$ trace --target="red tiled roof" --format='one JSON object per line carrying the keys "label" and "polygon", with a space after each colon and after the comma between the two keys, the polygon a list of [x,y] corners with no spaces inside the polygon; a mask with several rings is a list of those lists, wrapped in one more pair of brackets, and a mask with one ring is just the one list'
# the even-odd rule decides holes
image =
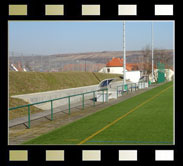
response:
{"label": "red tiled roof", "polygon": [[[107,63],[106,66],[107,67],[123,67],[123,59],[121,58],[122,59],[118,58],[112,58],[112,60]],[[132,69],[137,68],[137,64],[126,64],[126,69],[129,71],[134,70]]]}
{"label": "red tiled roof", "polygon": [[123,65],[123,59],[117,58],[112,58],[112,60],[107,63],[106,66],[109,67],[122,67]]}

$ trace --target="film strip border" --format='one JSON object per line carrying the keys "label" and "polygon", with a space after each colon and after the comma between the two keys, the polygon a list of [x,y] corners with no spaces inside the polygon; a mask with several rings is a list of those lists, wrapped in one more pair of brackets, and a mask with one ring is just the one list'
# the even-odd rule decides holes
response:
{"label": "film strip border", "polygon": [[[27,161],[32,160],[36,161],[36,157],[40,162],[56,162],[54,161],[61,162],[65,162],[70,161],[74,162],[75,159],[81,161],[79,162],[90,161],[102,161],[107,159],[116,162],[131,161],[141,162],[143,158],[144,161],[144,153],[141,153],[137,150],[130,149],[126,150],[123,150],[109,151],[106,154],[106,150],[83,150],[77,151],[77,154],[73,155],[72,155],[66,150],[41,150],[42,154],[39,153],[39,157],[34,155],[35,154],[33,151],[29,150],[9,150],[9,155],[8,153],[9,158],[9,162],[13,163],[16,162],[29,162]],[[148,162],[152,161],[156,162],[161,161],[174,161],[174,150],[169,150],[165,149],[167,150],[156,150],[152,151],[153,155],[151,154],[150,153],[151,160]]]}
{"label": "film strip border", "polygon": [[[59,4],[45,4],[41,6],[42,11],[40,12],[41,14],[41,16],[67,16],[67,12],[64,11],[68,11],[68,6],[63,3]],[[80,13],[79,17],[90,16],[102,16],[103,14],[101,8],[104,7],[100,4],[81,4],[77,10],[78,12],[76,13]],[[115,15],[116,17],[121,16],[137,16],[138,18],[139,9],[141,9],[138,4],[124,4],[120,3],[122,4],[117,4],[115,10],[116,8]],[[30,13],[31,9],[31,5],[25,4],[26,3],[22,4],[9,4],[8,7],[8,15],[11,16],[27,16],[31,15]],[[153,13],[150,14],[153,16],[174,16],[174,4],[154,4],[153,9]]]}

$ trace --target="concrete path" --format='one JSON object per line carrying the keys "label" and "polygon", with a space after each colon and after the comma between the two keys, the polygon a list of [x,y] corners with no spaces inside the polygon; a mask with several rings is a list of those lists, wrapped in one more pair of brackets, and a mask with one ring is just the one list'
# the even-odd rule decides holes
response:
{"label": "concrete path", "polygon": [[[25,124],[28,128],[27,124],[28,120],[28,115],[20,118],[16,118],[11,120],[9,120],[9,127],[18,126],[16,125]],[[50,116],[49,120],[50,119],[51,121],[51,109],[47,109],[49,110],[46,110],[42,112],[31,114],[30,119],[31,121],[42,118],[43,117],[45,117]],[[60,106],[56,108],[53,109],[53,114],[60,112],[62,112],[64,114],[69,114],[68,105],[69,104],[61,106]],[[79,103],[75,103],[71,104],[71,109],[74,108],[80,108],[82,107],[81,102],[77,102]],[[84,102],[85,106],[88,105],[93,105],[93,101],[92,100],[88,100]]]}
{"label": "concrete path", "polygon": [[[11,96],[13,98],[18,98],[23,100],[29,103],[35,103],[49,100],[63,97],[73,95],[84,93],[97,90],[98,86],[98,83],[97,85],[85,86],[81,87],[73,88],[58,90],[44,92],[27,94]],[[54,102],[53,108],[58,108],[56,107],[67,105],[68,103],[68,99],[66,98],[64,99],[63,99],[55,101]],[[50,104],[50,102],[46,102],[48,103],[44,103],[40,104],[34,106],[38,108],[39,108],[43,110],[46,110],[51,107]],[[74,103],[81,102],[82,98],[82,95],[78,96],[72,97],[70,99],[71,103]],[[114,83],[113,86],[117,86],[122,84],[122,81],[118,81]],[[92,92],[91,94],[84,95],[88,97],[89,97],[93,96]]]}

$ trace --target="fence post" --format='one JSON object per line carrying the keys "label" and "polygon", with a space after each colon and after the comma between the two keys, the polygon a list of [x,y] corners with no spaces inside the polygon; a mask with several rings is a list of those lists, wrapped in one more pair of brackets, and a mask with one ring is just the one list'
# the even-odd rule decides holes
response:
{"label": "fence post", "polygon": [[132,91],[132,85],[134,84],[131,84],[131,93]]}
{"label": "fence post", "polygon": [[53,120],[53,100],[51,100],[51,120]]}
{"label": "fence post", "polygon": [[136,82],[135,84],[135,92],[136,90]]}
{"label": "fence post", "polygon": [[126,84],[127,86],[126,85],[127,89],[127,95],[128,93],[128,84]]}
{"label": "fence post", "polygon": [[117,87],[117,99],[118,97],[118,85]]}
{"label": "fence post", "polygon": [[104,90],[102,90],[103,92],[103,104],[104,102]]}
{"label": "fence post", "polygon": [[108,88],[106,91],[106,102],[108,102]]}
{"label": "fence post", "polygon": [[123,95],[123,90],[124,92],[123,84],[122,86],[122,97]]}
{"label": "fence post", "polygon": [[95,91],[93,91],[93,106],[95,106]]}
{"label": "fence post", "polygon": [[82,107],[84,110],[84,92],[82,95]]}
{"label": "fence post", "polygon": [[70,96],[68,96],[68,102],[69,112],[69,116],[70,114]]}
{"label": "fence post", "polygon": [[30,130],[30,105],[28,105],[28,127]]}

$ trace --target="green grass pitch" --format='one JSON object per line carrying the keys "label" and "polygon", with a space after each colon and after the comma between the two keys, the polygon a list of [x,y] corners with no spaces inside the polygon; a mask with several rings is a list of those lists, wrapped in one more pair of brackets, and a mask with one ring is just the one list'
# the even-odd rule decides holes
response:
{"label": "green grass pitch", "polygon": [[[101,144],[99,145],[108,144],[141,144],[139,145],[147,144],[162,145],[173,144],[173,83],[169,82],[153,89],[124,101],[115,105],[109,107],[93,114],[87,117],[81,119],[62,127],[43,135],[24,143],[25,144],[85,144]],[[119,120],[115,121],[120,117],[124,117]],[[136,108],[133,112],[129,112],[135,108]],[[142,105],[140,104],[145,103]]]}

